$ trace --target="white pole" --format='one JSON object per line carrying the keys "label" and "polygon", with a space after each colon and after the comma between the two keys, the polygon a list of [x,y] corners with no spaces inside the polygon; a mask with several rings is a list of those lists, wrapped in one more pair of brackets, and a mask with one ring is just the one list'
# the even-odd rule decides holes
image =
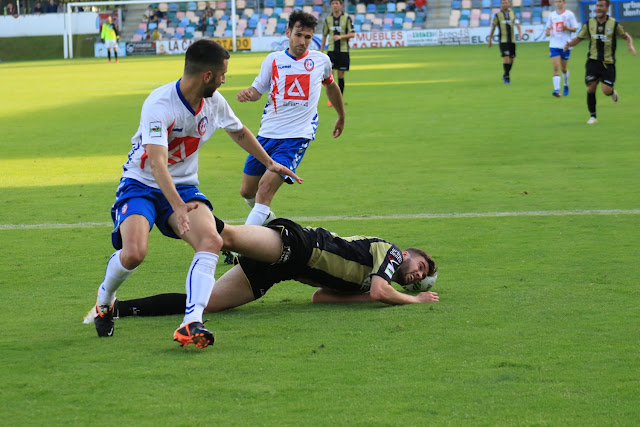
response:
{"label": "white pole", "polygon": [[231,15],[232,23],[232,34],[233,52],[236,52],[236,25],[237,27],[236,18],[236,0],[231,0],[232,7],[231,9],[232,17]]}
{"label": "white pole", "polygon": [[71,4],[68,3],[67,5],[68,11],[67,16],[68,40],[69,49],[68,47],[69,54],[69,58],[73,59],[73,33],[71,23]]}
{"label": "white pole", "polygon": [[64,17],[63,41],[63,45],[64,57],[66,60],[68,57],[68,42],[67,33],[68,29],[67,24],[68,11],[66,11]]}

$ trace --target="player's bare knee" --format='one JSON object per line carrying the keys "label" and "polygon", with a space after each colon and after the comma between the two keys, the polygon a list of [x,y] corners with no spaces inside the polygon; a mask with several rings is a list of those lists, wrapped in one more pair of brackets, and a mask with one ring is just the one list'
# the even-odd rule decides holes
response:
{"label": "player's bare knee", "polygon": [[144,260],[146,256],[147,252],[147,247],[134,247],[132,248],[126,248],[121,251],[121,263],[126,269],[131,270],[138,267]]}

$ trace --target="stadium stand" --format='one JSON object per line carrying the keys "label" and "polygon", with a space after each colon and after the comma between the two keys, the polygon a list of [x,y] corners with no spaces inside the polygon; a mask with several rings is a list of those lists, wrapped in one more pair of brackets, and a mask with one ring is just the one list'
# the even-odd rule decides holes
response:
{"label": "stadium stand", "polygon": [[[144,19],[132,30],[131,40],[149,40],[153,31],[157,26],[162,39],[214,37],[214,38],[231,37],[231,1],[211,0],[209,1],[193,1],[186,3],[164,2],[150,5],[164,13],[164,18],[156,22],[149,23]],[[284,35],[289,15],[296,9],[301,9],[319,18],[318,31],[322,31],[325,16],[330,13],[329,2],[322,0],[236,0],[236,37],[247,37],[263,35],[270,36]],[[347,11],[353,19],[355,32],[421,29],[426,27],[428,13],[407,10],[407,2],[390,0],[385,2],[348,4]],[[482,3],[497,0],[453,0],[452,9],[467,9],[474,5],[474,13],[457,11],[455,25],[476,26],[480,25]],[[148,5],[140,5],[140,17]],[[450,24],[454,23],[452,18]]]}

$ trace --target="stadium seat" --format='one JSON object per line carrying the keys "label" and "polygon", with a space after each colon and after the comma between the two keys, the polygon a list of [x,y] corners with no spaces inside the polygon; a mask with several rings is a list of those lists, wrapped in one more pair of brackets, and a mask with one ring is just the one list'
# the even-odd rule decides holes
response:
{"label": "stadium seat", "polygon": [[374,13],[376,12],[376,8],[374,3],[370,3],[368,4],[366,9],[367,13]]}
{"label": "stadium seat", "polygon": [[462,0],[461,5],[462,9],[471,9],[471,0]]}
{"label": "stadium seat", "polygon": [[515,9],[517,7],[521,7],[522,5],[522,0],[513,0],[512,5]]}
{"label": "stadium seat", "polygon": [[531,7],[532,5],[532,4],[531,0],[523,0],[522,2],[522,6],[525,7]]}
{"label": "stadium seat", "polygon": [[396,12],[396,4],[392,2],[388,2],[387,5],[387,9],[386,7],[387,12]]}
{"label": "stadium seat", "polygon": [[452,9],[456,9],[454,10],[461,9],[462,4],[461,1],[462,0],[453,0],[452,3]]}

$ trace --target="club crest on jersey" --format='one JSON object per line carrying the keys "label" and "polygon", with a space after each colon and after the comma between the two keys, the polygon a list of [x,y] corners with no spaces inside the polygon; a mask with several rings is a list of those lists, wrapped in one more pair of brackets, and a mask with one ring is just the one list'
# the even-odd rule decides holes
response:
{"label": "club crest on jersey", "polygon": [[127,213],[128,209],[128,203],[126,203],[122,206],[121,210],[121,214],[124,215]]}
{"label": "club crest on jersey", "polygon": [[307,74],[293,74],[291,75],[286,75],[285,86],[284,99],[299,100],[309,100],[310,82],[310,76]]}
{"label": "club crest on jersey", "polygon": [[162,127],[161,122],[157,121],[159,122],[152,122],[150,123],[149,134],[150,137],[161,137],[162,135]]}
{"label": "club crest on jersey", "polygon": [[304,61],[304,66],[307,71],[311,72],[314,68],[314,61],[311,59],[309,58]]}
{"label": "club crest on jersey", "polygon": [[201,136],[205,134],[207,127],[208,122],[208,118],[205,116],[199,121],[198,126],[198,132]]}

